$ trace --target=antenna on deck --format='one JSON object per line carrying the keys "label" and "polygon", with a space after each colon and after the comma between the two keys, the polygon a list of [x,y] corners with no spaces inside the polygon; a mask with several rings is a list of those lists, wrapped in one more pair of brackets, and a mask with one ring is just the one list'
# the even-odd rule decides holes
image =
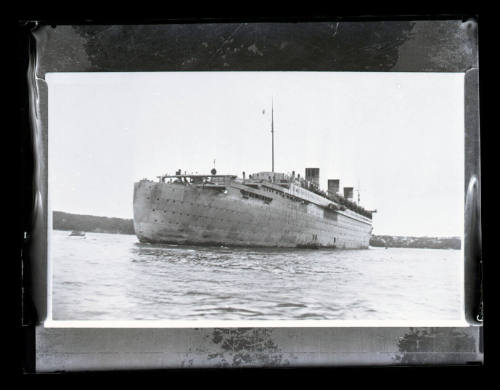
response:
{"label": "antenna on deck", "polygon": [[217,171],[216,172],[215,165],[216,159],[214,159],[213,162],[213,169],[211,170],[211,174],[214,175],[216,175]]}
{"label": "antenna on deck", "polygon": [[356,191],[357,191],[357,202],[359,206],[360,203],[360,192],[361,188],[360,185],[360,181],[358,178],[358,183]]}

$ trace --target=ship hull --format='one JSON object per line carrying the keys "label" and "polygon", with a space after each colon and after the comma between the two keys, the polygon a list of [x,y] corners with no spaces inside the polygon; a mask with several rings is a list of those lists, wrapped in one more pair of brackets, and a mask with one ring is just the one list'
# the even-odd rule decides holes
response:
{"label": "ship hull", "polygon": [[372,229],[371,224],[343,214],[326,210],[318,205],[289,200],[286,195],[275,193],[266,193],[266,197],[245,196],[240,186],[231,185],[218,189],[148,181],[145,180],[134,184],[134,230],[140,242],[175,244],[269,247],[342,248],[349,249],[368,248]]}

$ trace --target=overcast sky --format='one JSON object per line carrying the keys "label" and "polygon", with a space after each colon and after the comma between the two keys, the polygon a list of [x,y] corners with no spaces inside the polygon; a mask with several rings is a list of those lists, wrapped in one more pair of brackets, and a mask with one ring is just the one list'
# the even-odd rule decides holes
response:
{"label": "overcast sky", "polygon": [[463,73],[277,72],[139,72],[135,73],[49,73],[49,197],[52,210],[112,217],[132,218],[133,182],[143,178],[151,178],[180,169],[190,172],[209,173],[215,159],[218,173],[237,174],[271,170],[270,107],[274,98],[275,146],[275,171],[304,173],[305,167],[320,167],[320,185],[325,190],[328,178],[339,178],[341,186],[360,187],[361,206],[379,211],[374,216],[374,234],[450,236],[463,234],[464,126]]}

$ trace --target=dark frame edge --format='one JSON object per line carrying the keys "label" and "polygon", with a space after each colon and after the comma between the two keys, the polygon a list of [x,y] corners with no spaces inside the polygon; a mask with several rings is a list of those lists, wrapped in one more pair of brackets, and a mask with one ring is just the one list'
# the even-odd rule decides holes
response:
{"label": "dark frame edge", "polygon": [[466,71],[464,78],[465,105],[464,109],[465,131],[465,204],[464,249],[464,300],[466,321],[472,325],[481,325],[483,316],[482,309],[482,281],[483,277],[482,264],[482,252],[481,248],[482,242],[481,215],[480,132],[479,105],[479,68],[472,68]]}
{"label": "dark frame edge", "polygon": [[[47,313],[47,272],[46,268],[47,254],[47,245],[45,241],[47,236],[47,220],[46,209],[47,203],[46,192],[47,188],[44,180],[43,165],[47,156],[42,154],[37,156],[36,142],[40,142],[39,146],[46,149],[47,147],[47,140],[42,137],[41,128],[36,126],[40,124],[40,113],[44,108],[40,108],[38,99],[40,95],[40,83],[44,82],[42,78],[37,78],[36,70],[38,57],[36,52],[30,53],[30,68],[28,72],[28,80],[32,88],[30,97],[32,106],[30,108],[34,153],[36,157],[35,164],[42,162],[42,166],[38,165],[35,169],[35,177],[34,184],[36,189],[37,195],[33,211],[33,233],[38,232],[39,244],[43,250],[44,256],[40,251],[37,256],[42,256],[40,265],[31,269],[25,268],[33,277],[33,293],[32,298],[39,310],[34,312],[33,321],[27,321],[28,316],[24,317],[26,321],[26,340],[31,342],[36,339],[34,325],[39,323],[38,330],[45,328],[41,324]],[[469,92],[471,83],[478,71],[476,67],[467,71],[465,75],[465,90]],[[479,137],[479,122],[477,125],[477,129],[473,127],[467,127],[467,114],[465,115],[466,125],[466,137],[469,128],[476,129],[477,133],[477,137]],[[43,34],[43,28],[37,31],[33,30],[34,41],[38,41],[37,37],[38,33]],[[475,154],[474,161],[479,160],[479,154]],[[466,187],[468,182],[467,169],[466,165]],[[479,329],[481,337],[479,341],[482,341],[482,328]],[[45,91],[42,89],[41,93],[45,99]],[[480,191],[479,185],[474,190]],[[477,195],[471,199],[478,200]],[[478,105],[476,105],[474,110],[478,110]],[[470,264],[477,266],[476,262]],[[466,246],[464,239],[464,251]],[[477,183],[480,184],[480,177]],[[473,325],[480,325],[477,322]],[[478,166],[476,172],[479,173]],[[470,210],[475,210],[474,206]],[[471,232],[476,231],[471,228]],[[470,291],[478,291],[474,289]],[[468,144],[466,141],[466,148]]]}
{"label": "dark frame edge", "polygon": [[20,120],[20,126],[19,130],[21,158],[20,165],[21,172],[19,190],[20,214],[17,234],[19,235],[19,262],[17,266],[19,278],[19,310],[16,318],[19,337],[23,347],[19,350],[20,360],[20,373],[25,374],[36,373],[36,325],[39,321],[38,311],[35,304],[36,297],[39,293],[36,282],[37,276],[35,272],[37,257],[33,249],[36,244],[33,238],[36,231],[35,216],[37,212],[35,205],[35,199],[34,195],[37,184],[34,179],[37,152],[34,142],[34,129],[32,116],[33,106],[31,99],[32,85],[34,78],[32,71],[36,53],[36,46],[32,33],[36,27],[37,23],[23,23],[17,31],[17,47],[18,61],[17,76],[20,84],[18,105]]}

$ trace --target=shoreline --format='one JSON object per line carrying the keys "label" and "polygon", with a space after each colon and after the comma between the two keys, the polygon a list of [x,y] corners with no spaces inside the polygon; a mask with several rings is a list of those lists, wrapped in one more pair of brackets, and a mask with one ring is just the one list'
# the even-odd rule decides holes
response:
{"label": "shoreline", "polygon": [[[128,219],[98,216],[74,214],[57,211],[53,211],[53,230],[66,231],[79,231],[93,233],[135,235],[132,219]],[[426,249],[448,249],[461,250],[461,239],[458,237],[423,237],[401,236],[379,235],[372,235],[369,246],[375,248],[403,248]]]}

